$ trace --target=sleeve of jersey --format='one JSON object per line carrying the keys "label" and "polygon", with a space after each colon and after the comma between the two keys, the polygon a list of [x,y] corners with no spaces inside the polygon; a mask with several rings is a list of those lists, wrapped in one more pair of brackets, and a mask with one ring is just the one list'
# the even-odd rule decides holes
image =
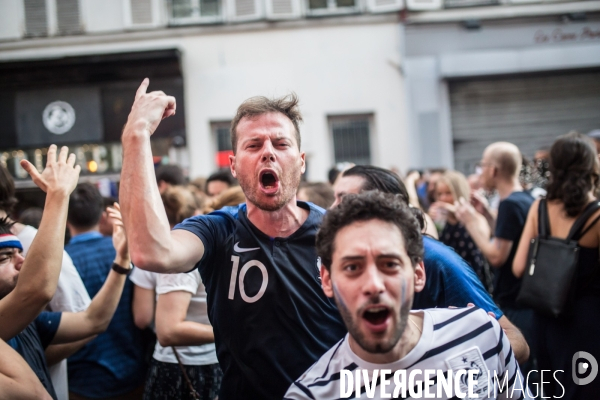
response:
{"label": "sleeve of jersey", "polygon": [[37,330],[40,337],[41,343],[44,349],[51,343],[58,329],[62,315],[62,312],[48,312],[44,311],[38,315],[34,322],[36,325]]}
{"label": "sleeve of jersey", "polygon": [[204,253],[202,258],[195,267],[201,267],[209,264],[215,252],[216,247],[226,242],[230,224],[232,223],[225,213],[216,212],[209,215],[202,215],[189,218],[174,227],[174,230],[181,229],[186,230],[196,235],[202,242],[204,246]]}
{"label": "sleeve of jersey", "polygon": [[522,374],[518,364],[514,356],[509,340],[498,323],[494,323],[494,329],[498,332],[500,352],[498,356],[498,375],[500,378],[499,382],[495,382],[496,388],[498,393],[497,400],[506,399],[534,399],[528,387],[525,379]]}
{"label": "sleeve of jersey", "polygon": [[444,306],[465,307],[470,303],[488,312],[493,312],[497,320],[503,316],[502,311],[498,308],[488,293],[484,288],[476,274],[469,265],[456,254],[452,254],[452,257],[446,257],[438,259],[438,263],[445,264],[438,266],[444,282],[445,302]]}

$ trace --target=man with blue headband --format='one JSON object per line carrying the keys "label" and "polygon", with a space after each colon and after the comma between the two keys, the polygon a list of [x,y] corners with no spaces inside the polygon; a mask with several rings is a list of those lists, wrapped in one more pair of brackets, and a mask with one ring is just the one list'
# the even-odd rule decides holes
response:
{"label": "man with blue headband", "polygon": [[22,255],[23,247],[18,238],[11,233],[12,223],[6,218],[0,219],[0,339],[4,340],[24,358],[39,379],[51,398],[57,399],[48,371],[44,350],[50,344],[69,343],[92,337],[106,329],[117,306],[130,264],[127,244],[118,208],[109,211],[115,220],[114,245],[118,252],[113,268],[100,292],[95,296],[87,310],[77,313],[43,312],[56,290],[63,252],[63,246],[69,196],[77,184],[80,167],[75,165],[75,154],[68,155],[68,147],[63,147],[57,157],[57,148],[53,144],[47,152],[48,162],[41,175],[32,164],[25,160],[20,164],[31,176],[35,184],[46,193],[46,202],[39,230],[25,259]]}

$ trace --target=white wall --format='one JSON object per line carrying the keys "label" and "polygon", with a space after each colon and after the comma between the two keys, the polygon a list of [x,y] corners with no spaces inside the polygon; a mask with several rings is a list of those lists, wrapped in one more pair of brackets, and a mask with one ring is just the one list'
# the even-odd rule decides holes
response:
{"label": "white wall", "polygon": [[22,0],[0,0],[0,40],[6,40],[17,39],[21,37],[24,31],[24,13]]}
{"label": "white wall", "polygon": [[201,173],[213,165],[213,149],[205,145],[209,140],[209,121],[232,119],[238,105],[245,99],[255,95],[280,96],[294,90],[300,98],[305,123],[301,126],[303,149],[308,154],[310,180],[322,180],[333,163],[333,151],[327,123],[327,115],[358,113],[374,113],[376,144],[372,157],[374,163],[384,166],[408,167],[406,137],[402,81],[400,73],[389,61],[398,58],[397,23],[379,25],[331,27],[256,32],[215,36],[201,36],[184,39],[181,44],[185,72],[188,143],[193,152],[201,153],[201,160],[192,159],[192,173]]}
{"label": "white wall", "polygon": [[341,24],[313,22],[280,28],[226,31],[199,29],[187,29],[185,35],[168,34],[161,37],[161,32],[126,34],[74,38],[38,40],[22,46],[16,44],[0,46],[0,61],[21,60],[104,53],[172,48],[178,48],[182,53],[186,108],[186,123],[191,165],[191,176],[206,175],[214,170],[214,142],[210,130],[210,122],[231,119],[241,101],[255,95],[278,96],[294,91],[299,95],[305,123],[301,126],[303,148],[309,161],[309,180],[325,180],[327,171],[333,164],[333,150],[327,122],[327,115],[359,113],[374,113],[375,146],[372,150],[372,163],[385,167],[398,167],[404,170],[409,166],[410,144],[407,137],[403,79],[398,67],[400,63],[399,24],[393,19],[380,22],[353,24]]}

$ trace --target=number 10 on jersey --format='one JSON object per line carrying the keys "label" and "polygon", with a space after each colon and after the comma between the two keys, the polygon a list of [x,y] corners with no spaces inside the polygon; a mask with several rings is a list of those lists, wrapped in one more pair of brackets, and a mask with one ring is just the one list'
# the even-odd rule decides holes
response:
{"label": "number 10 on jersey", "polygon": [[[259,300],[264,294],[266,290],[268,282],[268,273],[264,264],[257,260],[250,260],[243,265],[239,274],[239,291],[242,299],[248,303],[253,303]],[[253,267],[259,268],[262,274],[262,282],[259,291],[253,296],[248,296],[245,291],[244,283],[244,279],[248,270]],[[233,255],[231,258],[232,264],[232,271],[230,281],[229,293],[228,298],[233,301],[236,289],[236,283],[238,283],[238,270],[240,257]]]}

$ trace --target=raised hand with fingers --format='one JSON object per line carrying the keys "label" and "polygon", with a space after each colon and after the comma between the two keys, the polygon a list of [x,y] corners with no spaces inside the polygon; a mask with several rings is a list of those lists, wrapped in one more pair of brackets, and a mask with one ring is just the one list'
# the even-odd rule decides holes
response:
{"label": "raised hand with fingers", "polygon": [[113,225],[113,245],[115,249],[117,254],[117,258],[120,259],[117,263],[120,264],[124,263],[128,263],[130,259],[127,239],[124,227],[120,210],[120,206],[118,203],[114,203],[113,207],[108,207],[107,210],[109,218]]}
{"label": "raised hand with fingers", "polygon": [[124,136],[140,134],[152,135],[157,128],[161,120],[175,114],[176,108],[176,102],[174,96],[169,96],[161,91],[146,92],[149,85],[149,79],[145,78],[136,92],[136,96],[123,133]]}
{"label": "raised hand with fingers", "polygon": [[68,147],[63,146],[57,157],[57,145],[51,145],[48,150],[46,168],[40,173],[28,160],[22,160],[21,165],[29,174],[36,185],[46,193],[61,193],[69,195],[75,188],[77,184],[81,168],[79,165],[75,166],[76,155],[72,153],[68,156]]}

